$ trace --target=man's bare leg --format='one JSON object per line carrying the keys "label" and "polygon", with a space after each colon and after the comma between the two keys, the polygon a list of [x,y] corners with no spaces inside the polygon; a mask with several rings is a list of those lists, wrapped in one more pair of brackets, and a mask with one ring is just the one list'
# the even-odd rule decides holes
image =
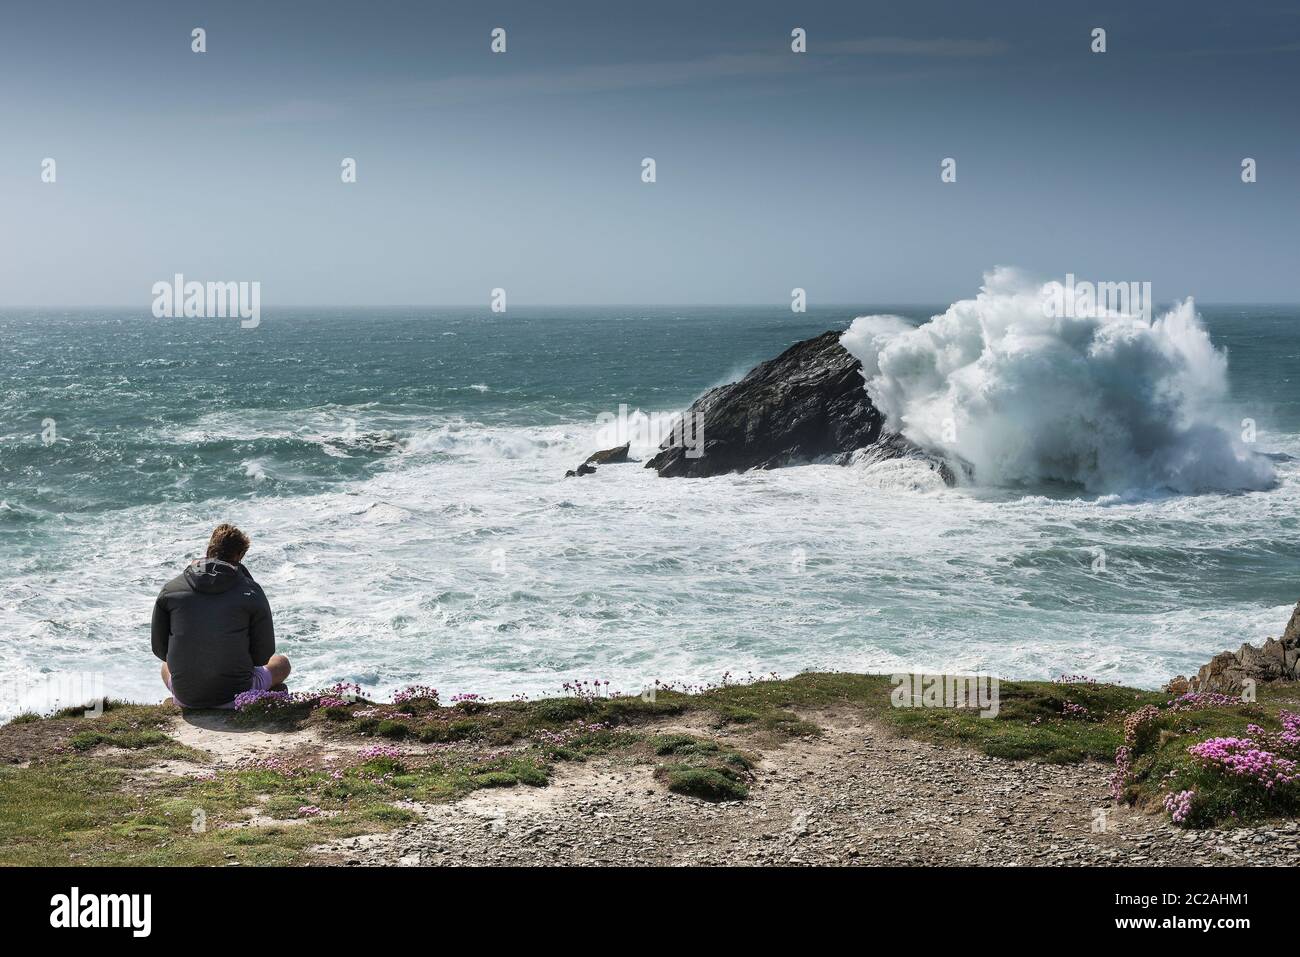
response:
{"label": "man's bare leg", "polygon": [[290,659],[280,654],[274,654],[265,665],[271,673],[271,688],[278,691],[287,679],[291,671]]}

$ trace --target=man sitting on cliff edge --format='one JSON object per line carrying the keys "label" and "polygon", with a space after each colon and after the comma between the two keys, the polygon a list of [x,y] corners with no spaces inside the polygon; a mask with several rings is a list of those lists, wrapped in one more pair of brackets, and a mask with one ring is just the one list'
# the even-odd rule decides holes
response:
{"label": "man sitting on cliff edge", "polygon": [[204,558],[192,561],[181,574],[163,586],[153,609],[151,641],[154,655],[163,661],[161,676],[177,705],[184,708],[233,708],[236,695],[249,690],[280,690],[291,670],[288,658],[275,652],[271,609],[265,594],[242,563],[251,539],[234,525],[223,523],[213,531]]}

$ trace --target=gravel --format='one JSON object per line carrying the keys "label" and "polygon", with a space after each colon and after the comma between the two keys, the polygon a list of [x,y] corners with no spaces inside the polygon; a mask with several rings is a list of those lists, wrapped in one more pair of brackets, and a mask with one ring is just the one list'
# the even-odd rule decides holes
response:
{"label": "gravel", "polygon": [[[853,711],[806,715],[826,730],[821,738],[798,740],[764,752],[748,801],[714,804],[666,792],[652,777],[653,767],[621,758],[601,758],[561,767],[550,787],[481,790],[452,805],[416,806],[422,820],[388,833],[356,838],[317,848],[321,863],[379,866],[498,865],[1020,865],[1043,866],[1130,865],[1300,865],[1300,825],[1293,820],[1231,830],[1187,831],[1172,826],[1166,817],[1114,805],[1107,793],[1108,765],[1048,765],[997,759],[951,746],[939,746],[892,736]],[[742,737],[735,743],[753,749]]]}

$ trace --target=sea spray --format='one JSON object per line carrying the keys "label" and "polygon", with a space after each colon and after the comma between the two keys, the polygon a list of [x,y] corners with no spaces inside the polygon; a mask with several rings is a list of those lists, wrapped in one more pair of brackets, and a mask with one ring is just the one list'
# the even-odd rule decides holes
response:
{"label": "sea spray", "polygon": [[856,318],[841,343],[862,362],[866,389],[893,427],[922,446],[970,464],[979,485],[1006,486],[1070,483],[1092,492],[1168,489],[1179,492],[1268,489],[1275,481],[1271,461],[1248,450],[1217,417],[1228,394],[1227,355],[1213,347],[1190,298],[1153,321],[1099,307],[1092,315],[1060,316],[1044,306],[1060,291],[1056,284],[1037,285],[1012,269],[1000,268],[986,275],[982,291],[916,328],[895,316],[878,315]]}

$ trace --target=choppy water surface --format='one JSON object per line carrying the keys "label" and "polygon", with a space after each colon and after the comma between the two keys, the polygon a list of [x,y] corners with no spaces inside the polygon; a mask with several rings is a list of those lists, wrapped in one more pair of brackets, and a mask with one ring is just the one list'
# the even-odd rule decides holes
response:
{"label": "choppy water surface", "polygon": [[247,563],[273,600],[281,649],[293,657],[299,687],[348,679],[380,693],[417,680],[452,693],[553,693],[568,678],[600,678],[628,691],[659,680],[716,680],[724,671],[891,670],[909,667],[980,668],[1022,678],[1077,673],[1151,686],[1201,663],[1213,652],[1280,632],[1299,589],[1300,401],[1293,377],[1300,351],[1296,308],[1200,308],[1214,347],[1227,351],[1228,392],[1211,412],[1232,425],[1254,419],[1259,451],[1273,454],[1274,484],[1263,490],[1181,494],[1153,488],[1090,490],[1055,483],[939,488],[908,466],[808,467],[703,480],[663,480],[637,465],[611,466],[579,481],[561,477],[600,443],[596,416],[628,408],[667,413],[797,340],[870,313],[893,313],[919,324],[938,311],[867,305],[795,315],[781,309],[598,309],[483,311],[267,310],[255,331],[224,320],[155,320],[146,312],[0,313],[0,716],[18,710],[18,689],[50,672],[101,671],[109,695],[152,701],[163,696],[148,645],[148,619],[158,587],[200,550],[215,522],[233,520],[255,536]]}

